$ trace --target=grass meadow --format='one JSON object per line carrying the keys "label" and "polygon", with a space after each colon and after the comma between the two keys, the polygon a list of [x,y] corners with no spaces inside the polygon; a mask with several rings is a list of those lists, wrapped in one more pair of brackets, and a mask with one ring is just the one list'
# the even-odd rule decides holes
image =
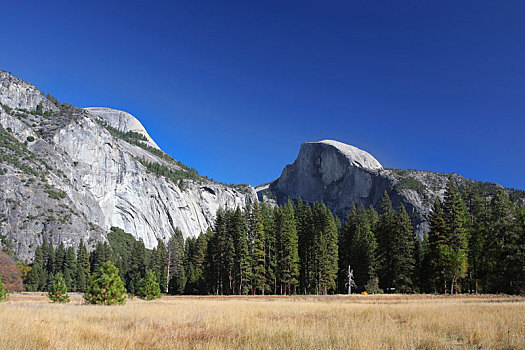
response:
{"label": "grass meadow", "polygon": [[0,349],[525,349],[525,298],[505,296],[439,296],[407,295],[250,297],[165,297],[152,301],[130,298],[124,306],[97,306],[84,304],[81,295],[71,295],[71,304],[59,305],[50,303],[44,293],[11,294],[9,301],[0,303]]}

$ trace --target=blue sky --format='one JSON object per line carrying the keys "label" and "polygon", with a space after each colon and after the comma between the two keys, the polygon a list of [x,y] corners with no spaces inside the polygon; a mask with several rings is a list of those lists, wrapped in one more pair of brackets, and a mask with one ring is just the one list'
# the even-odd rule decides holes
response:
{"label": "blue sky", "polygon": [[105,106],[124,110],[138,117],[158,144],[169,154],[216,180],[257,185],[275,179],[286,164],[293,162],[302,142],[335,139],[369,151],[386,167],[456,172],[473,179],[496,182],[509,187],[525,189],[525,1],[425,1],[266,1],[262,2],[172,1],[73,2],[37,1],[4,1],[0,14],[0,67],[67,102],[80,107]]}

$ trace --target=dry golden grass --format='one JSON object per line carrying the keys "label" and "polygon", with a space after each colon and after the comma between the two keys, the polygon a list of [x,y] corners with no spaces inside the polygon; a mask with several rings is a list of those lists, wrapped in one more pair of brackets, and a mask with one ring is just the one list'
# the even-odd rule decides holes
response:
{"label": "dry golden grass", "polygon": [[494,349],[525,349],[525,298],[487,296],[481,297],[389,296],[278,297],[165,297],[155,301],[129,300],[125,306],[103,306],[83,305],[80,295],[73,295],[71,305],[50,304],[44,294],[11,295],[9,302],[0,304],[0,349],[264,349]]}

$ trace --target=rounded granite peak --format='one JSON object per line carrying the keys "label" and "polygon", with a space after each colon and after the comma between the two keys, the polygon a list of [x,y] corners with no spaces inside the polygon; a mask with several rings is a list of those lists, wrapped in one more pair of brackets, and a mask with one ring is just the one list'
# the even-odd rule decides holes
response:
{"label": "rounded granite peak", "polygon": [[332,140],[324,140],[317,142],[312,142],[309,144],[323,144],[331,146],[335,148],[347,158],[348,158],[353,166],[362,167],[360,168],[371,170],[378,170],[383,169],[383,166],[369,153],[354,146],[343,143],[338,141]]}
{"label": "rounded granite peak", "polygon": [[119,110],[106,107],[87,107],[83,109],[86,110],[93,116],[107,123],[112,127],[124,132],[131,131],[139,133],[145,136],[149,145],[155,148],[160,149],[137,118],[130,114],[126,112]]}

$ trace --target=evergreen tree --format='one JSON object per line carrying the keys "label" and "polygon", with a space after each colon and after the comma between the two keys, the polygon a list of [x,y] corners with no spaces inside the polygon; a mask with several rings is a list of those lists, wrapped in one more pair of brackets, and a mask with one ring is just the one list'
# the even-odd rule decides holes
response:
{"label": "evergreen tree", "polygon": [[151,300],[161,297],[161,293],[159,284],[156,276],[151,270],[147,270],[143,279],[139,282],[137,295],[142,299]]}
{"label": "evergreen tree", "polygon": [[167,269],[166,276],[168,281],[167,290],[170,294],[182,294],[185,288],[186,278],[184,268],[184,239],[181,231],[177,228],[168,243],[167,250]]}
{"label": "evergreen tree", "polygon": [[242,213],[240,208],[237,208],[235,212],[230,215],[229,229],[233,238],[235,254],[234,267],[234,294],[247,294],[250,288],[250,283],[252,274],[249,256],[247,238]]}
{"label": "evergreen tree", "polygon": [[371,293],[375,293],[379,292],[377,273],[377,259],[376,257],[377,243],[374,235],[370,228],[369,217],[361,203],[356,213],[353,223],[349,223],[347,230],[356,230],[347,234],[351,239],[349,256],[350,264],[354,271],[354,278],[357,285],[357,290],[364,291]]}
{"label": "evergreen tree", "polygon": [[[222,259],[220,246],[219,243],[219,238],[214,230],[208,229],[206,235],[208,243],[208,247],[207,251],[206,260],[204,267],[204,273],[206,288],[209,292],[217,295],[222,294],[222,278],[221,263]],[[217,211],[215,222],[215,231],[218,227],[222,216],[222,208]]]}
{"label": "evergreen tree", "polygon": [[281,294],[293,294],[298,283],[299,272],[298,239],[295,224],[293,204],[290,200],[281,208],[276,207],[275,212],[275,222],[277,254],[276,276],[279,284]]}
{"label": "evergreen tree", "polygon": [[54,273],[63,271],[63,267],[65,259],[66,251],[63,242],[61,242],[56,250],[55,254],[55,258]]}
{"label": "evergreen tree", "polygon": [[67,290],[68,290],[63,276],[61,272],[57,272],[57,273],[51,286],[48,293],[48,297],[52,302],[57,303],[67,303],[70,301],[69,296]]}
{"label": "evergreen tree", "polygon": [[412,277],[414,292],[418,293],[422,293],[425,289],[425,282],[423,281],[424,275],[423,271],[424,269],[424,244],[426,244],[425,240],[427,239],[427,235],[425,233],[423,242],[416,236],[414,236],[414,252],[413,256],[414,262],[414,269]]}
{"label": "evergreen tree", "polygon": [[265,203],[261,203],[260,208],[261,215],[265,237],[265,241],[264,245],[265,249],[266,288],[266,293],[271,294],[277,294],[277,280],[276,276],[277,264],[277,244],[274,217],[274,211]]}
{"label": "evergreen tree", "polygon": [[313,209],[313,216],[315,240],[315,270],[317,279],[316,284],[317,293],[322,294],[327,294],[329,290],[334,290],[336,287],[336,283],[338,264],[338,233],[336,224],[333,216],[329,209],[322,203],[315,203]]}
{"label": "evergreen tree", "polygon": [[[471,284],[469,289],[477,294],[479,290],[480,281],[485,281],[486,264],[485,257],[485,247],[487,243],[487,229],[488,225],[487,220],[486,200],[476,195],[471,198],[469,202],[469,208],[471,219],[470,231],[468,235],[469,238],[468,243],[469,248],[468,257],[468,273]],[[486,286],[482,285],[482,289]]]}
{"label": "evergreen tree", "polygon": [[519,293],[522,286],[523,277],[524,257],[525,252],[523,244],[523,239],[520,235],[520,231],[515,208],[505,192],[501,189],[493,198],[490,205],[490,235],[491,237],[486,254],[488,258],[487,265],[489,270],[487,277],[489,291],[494,292],[502,292],[510,294]]}
{"label": "evergreen tree", "polygon": [[445,278],[451,281],[451,294],[456,286],[457,293],[458,279],[466,276],[468,259],[467,261],[468,247],[467,230],[465,226],[468,216],[465,205],[452,177],[450,177],[445,192],[445,197],[443,205],[443,216],[445,220],[446,228],[446,243],[442,248],[442,255],[446,261]]}
{"label": "evergreen tree", "polygon": [[47,275],[44,269],[44,254],[41,246],[38,246],[35,251],[35,258],[30,272],[28,277],[27,286],[28,291],[41,291],[45,288],[45,284],[47,280]]}
{"label": "evergreen tree", "polygon": [[414,229],[410,218],[407,213],[403,204],[400,204],[397,217],[393,240],[391,245],[392,253],[392,273],[393,271],[392,282],[395,290],[401,292],[409,292],[413,290],[413,281],[412,281],[414,270],[415,261],[414,258]]}
{"label": "evergreen tree", "polygon": [[90,268],[89,255],[82,239],[81,240],[77,252],[77,261],[76,282],[76,286],[78,291],[85,292],[87,288],[90,277]]}
{"label": "evergreen tree", "polygon": [[145,277],[146,267],[146,256],[144,243],[140,240],[141,241],[135,241],[132,252],[130,258],[131,258],[130,262],[129,269],[126,275],[126,285],[127,289],[130,294],[137,294],[139,291],[139,282]]}
{"label": "evergreen tree", "polygon": [[[44,242],[44,247],[47,247],[47,254],[46,259],[47,257],[46,263],[46,267],[48,274],[48,281],[50,280],[49,276],[53,275],[56,271],[56,266],[55,251],[53,246],[51,242],[47,245],[46,246]],[[51,280],[52,282],[52,277]]]}
{"label": "evergreen tree", "polygon": [[398,227],[399,221],[395,211],[392,206],[391,200],[386,191],[385,190],[380,205],[380,214],[377,226],[376,235],[378,247],[377,251],[378,275],[381,283],[381,287],[387,291],[389,291],[396,287],[394,285],[395,271],[394,262],[397,247],[393,247],[392,245],[401,240],[396,237],[396,232],[401,232]]}
{"label": "evergreen tree", "polygon": [[260,209],[258,203],[256,202],[251,209],[249,223],[250,236],[251,256],[252,268],[253,294],[265,294],[266,287],[265,244],[265,234],[263,221]]}
{"label": "evergreen tree", "polygon": [[159,239],[157,242],[157,247],[153,251],[151,256],[150,267],[153,273],[157,276],[157,280],[160,286],[165,286],[167,278],[167,267],[168,263],[167,258],[167,251],[166,246],[163,241]]}
{"label": "evergreen tree", "polygon": [[350,258],[350,254],[355,233],[356,229],[357,217],[357,211],[355,205],[352,205],[347,215],[346,220],[344,226],[339,235],[339,250],[338,257],[339,255],[338,282],[338,287],[339,293],[347,293],[347,285],[348,281],[347,272],[348,267],[351,263]]}
{"label": "evergreen tree", "polygon": [[90,257],[90,262],[91,272],[96,273],[102,266],[105,263],[112,260],[112,254],[111,249],[107,242],[101,243],[102,242],[97,242],[95,249],[91,252]]}
{"label": "evergreen tree", "polygon": [[68,287],[69,291],[77,290],[76,281],[77,265],[75,251],[73,247],[70,247],[66,249],[65,257],[62,268],[62,271],[65,283]]}
{"label": "evergreen tree", "polygon": [[519,243],[521,258],[517,264],[518,265],[516,268],[517,276],[515,284],[515,288],[521,295],[525,295],[525,207],[522,203],[522,205],[516,208],[517,224],[517,229],[519,233]]}
{"label": "evergreen tree", "polygon": [[431,267],[429,279],[430,286],[436,293],[437,291],[446,292],[446,275],[445,273],[447,265],[443,253],[447,244],[446,225],[443,215],[443,211],[441,203],[438,197],[433,206],[429,222],[430,224],[430,230],[428,236],[428,252],[426,256],[426,263],[423,265]]}
{"label": "evergreen tree", "polygon": [[125,295],[126,291],[124,284],[119,276],[119,271],[111,261],[106,261],[91,278],[90,283],[84,297],[87,303],[107,305],[116,304],[124,304],[126,299]]}
{"label": "evergreen tree", "polygon": [[317,279],[315,268],[315,244],[314,223],[312,209],[308,203],[304,203],[300,197],[295,210],[295,215],[298,240],[299,270],[300,277],[299,282],[300,291],[305,294],[311,293],[316,291]]}

